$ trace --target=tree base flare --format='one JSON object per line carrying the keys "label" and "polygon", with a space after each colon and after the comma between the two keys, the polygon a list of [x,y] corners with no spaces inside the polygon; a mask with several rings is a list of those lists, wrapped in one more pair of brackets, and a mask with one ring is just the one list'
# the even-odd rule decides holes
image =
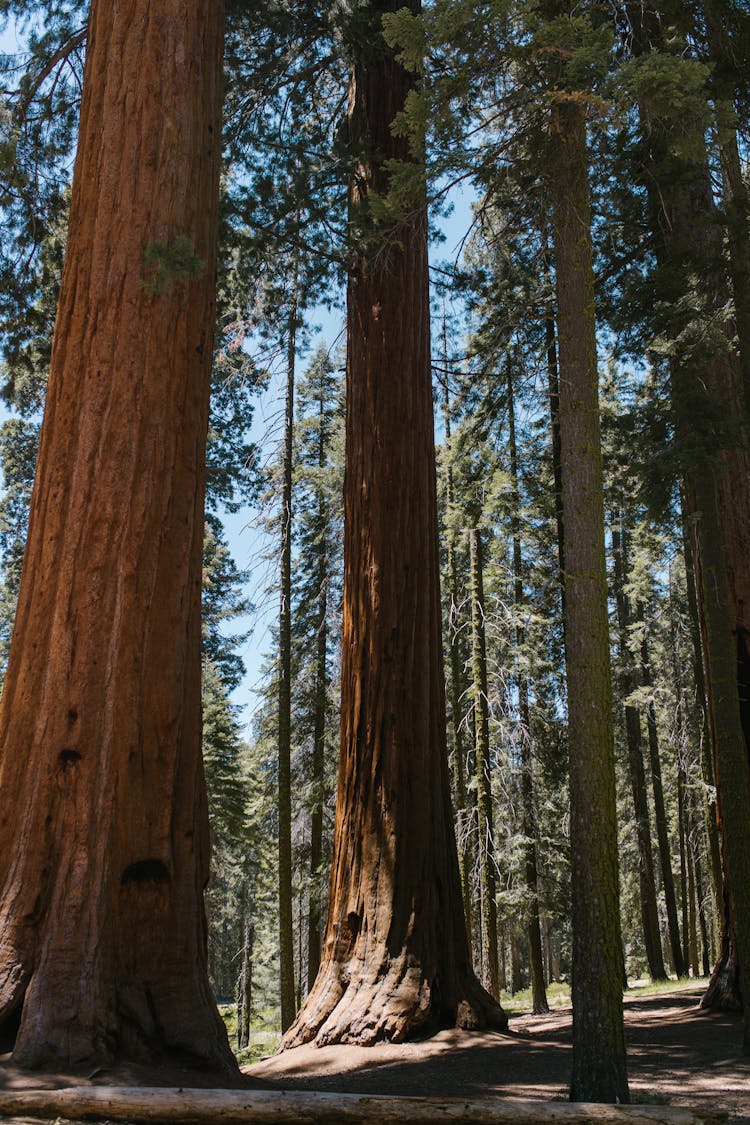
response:
{"label": "tree base flare", "polygon": [[739,987],[738,968],[735,960],[729,956],[723,955],[719,960],[713,971],[708,985],[699,1005],[701,1009],[705,1009],[717,1011],[743,1011],[743,1005]]}
{"label": "tree base flare", "polygon": [[182,1068],[186,1073],[207,1073],[217,1080],[235,1078],[240,1072],[227,1040],[225,1027],[208,994],[203,997],[197,988],[180,997],[175,989],[168,990],[182,1018],[169,1021],[170,1011],[164,997],[147,987],[117,988],[113,981],[100,980],[77,999],[57,988],[58,1004],[49,1004],[46,999],[56,984],[45,980],[43,967],[28,973],[20,960],[7,959],[0,972],[0,1053],[8,1055],[11,1065],[23,1071],[60,1071],[78,1076],[125,1066]]}
{"label": "tree base flare", "polygon": [[279,1047],[281,1051],[308,1044],[322,1047],[337,1044],[369,1046],[382,1042],[399,1043],[449,1027],[471,1030],[490,1029],[507,1031],[508,1020],[504,1011],[481,986],[471,972],[467,972],[465,981],[455,981],[450,989],[443,990],[438,976],[428,979],[418,966],[406,967],[393,965],[381,975],[367,970],[366,963],[360,963],[356,973],[350,964],[329,963],[319,974],[314,987],[293,1024],[285,1034]]}

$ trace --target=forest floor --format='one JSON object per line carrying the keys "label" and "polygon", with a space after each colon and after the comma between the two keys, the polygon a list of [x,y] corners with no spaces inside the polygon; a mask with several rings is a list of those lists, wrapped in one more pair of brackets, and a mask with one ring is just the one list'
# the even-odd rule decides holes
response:
{"label": "forest floor", "polygon": [[[572,1011],[564,1007],[544,1016],[510,1015],[509,1034],[445,1031],[422,1041],[362,1048],[347,1046],[297,1048],[243,1069],[247,1075],[284,1090],[311,1090],[348,1093],[451,1097],[506,1096],[510,1098],[554,1100],[566,1098],[570,1075]],[[739,1013],[702,1011],[697,1007],[705,986],[693,981],[651,994],[651,990],[630,990],[624,1001],[631,1097],[634,1102],[727,1110],[733,1123],[750,1123],[750,1059],[741,1056],[742,1022]]]}
{"label": "forest floor", "polygon": [[[307,1091],[441,1098],[505,1097],[512,1099],[567,1100],[571,1058],[571,1009],[558,1006],[545,1017],[511,1012],[509,1033],[476,1033],[447,1030],[421,1041],[364,1048],[341,1046],[322,1048],[302,1047],[242,1068],[236,1080],[213,1081],[209,1075],[173,1068],[125,1068],[82,1076],[20,1072],[6,1056],[0,1056],[0,1095],[26,1091],[52,1092],[69,1087],[231,1087],[249,1090]],[[750,1059],[741,1056],[742,1022],[739,1014],[704,1012],[697,1007],[706,982],[693,981],[662,987],[629,990],[624,999],[630,1087],[633,1102],[727,1112],[733,1125],[750,1125]],[[27,1118],[5,1116],[0,1108],[0,1121],[32,1125]]]}

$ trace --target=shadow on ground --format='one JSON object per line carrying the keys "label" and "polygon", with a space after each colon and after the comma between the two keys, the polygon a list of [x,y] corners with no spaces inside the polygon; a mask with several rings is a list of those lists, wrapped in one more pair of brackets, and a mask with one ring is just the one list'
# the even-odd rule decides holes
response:
{"label": "shadow on ground", "polygon": [[[452,1097],[492,1095],[550,1100],[567,1096],[571,1062],[571,1010],[561,1008],[547,1015],[511,1018],[509,1034],[444,1031],[427,1040],[398,1045],[384,1044],[369,1048],[342,1046],[321,1048],[301,1047],[249,1067],[247,1073],[279,1088],[376,1094]],[[633,1101],[727,1109],[737,1122],[750,1119],[750,1060],[741,1055],[742,1026],[740,1014],[705,1012],[698,1009],[701,988],[682,988],[655,996],[625,998],[629,1077]]]}

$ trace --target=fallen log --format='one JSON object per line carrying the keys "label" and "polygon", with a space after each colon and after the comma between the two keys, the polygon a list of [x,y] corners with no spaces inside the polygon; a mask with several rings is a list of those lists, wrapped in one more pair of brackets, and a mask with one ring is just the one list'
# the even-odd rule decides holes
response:
{"label": "fallen log", "polygon": [[383,1096],[297,1091],[264,1091],[256,1092],[176,1088],[86,1087],[46,1090],[0,1091],[0,1118],[30,1118],[75,1121],[179,1122],[183,1125],[343,1125],[349,1123],[379,1125],[401,1125],[406,1122],[426,1123],[475,1122],[490,1125],[543,1125],[549,1121],[569,1125],[596,1123],[603,1125],[710,1125],[727,1120],[728,1112],[663,1106],[619,1106],[562,1102],[523,1101],[492,1097],[449,1099]]}

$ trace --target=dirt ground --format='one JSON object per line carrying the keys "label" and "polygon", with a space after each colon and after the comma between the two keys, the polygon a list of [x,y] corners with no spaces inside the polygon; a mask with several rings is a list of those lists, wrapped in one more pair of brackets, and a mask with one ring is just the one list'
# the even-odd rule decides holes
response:
{"label": "dirt ground", "polygon": [[[423,1042],[365,1047],[298,1048],[246,1068],[246,1074],[280,1088],[360,1093],[443,1097],[492,1095],[549,1100],[566,1097],[570,1071],[571,1049],[571,1010],[559,1009],[544,1017],[510,1017],[510,1034],[445,1031]],[[703,988],[681,988],[656,996],[626,997],[625,1006],[629,1080],[633,1101],[729,1110],[732,1122],[750,1122],[750,1060],[740,1054],[742,1030],[739,1014],[703,1012],[697,1006]]]}
{"label": "dirt ground", "polygon": [[[448,1030],[421,1042],[371,1047],[298,1048],[248,1067],[234,1081],[172,1067],[134,1067],[85,1075],[31,1074],[13,1067],[8,1056],[0,1057],[0,1090],[51,1089],[79,1085],[111,1085],[249,1088],[443,1097],[504,1096],[511,1098],[553,1100],[567,1098],[571,1056],[571,1010],[563,1007],[543,1017],[511,1016],[509,1033],[471,1033]],[[680,986],[657,996],[632,994],[624,998],[630,1087],[633,1102],[727,1110],[734,1125],[750,1122],[750,1060],[740,1054],[742,1028],[739,1014],[702,1012],[697,1006],[704,985]]]}

